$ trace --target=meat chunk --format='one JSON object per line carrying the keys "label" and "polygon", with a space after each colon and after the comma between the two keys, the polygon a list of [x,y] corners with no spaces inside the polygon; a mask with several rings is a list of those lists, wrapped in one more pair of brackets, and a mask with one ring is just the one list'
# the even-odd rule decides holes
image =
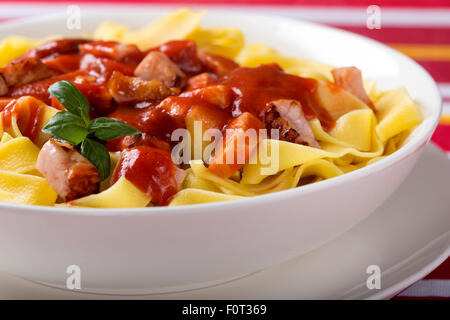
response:
{"label": "meat chunk", "polygon": [[36,167],[47,180],[50,185],[63,201],[69,201],[98,192],[100,187],[100,174],[94,166],[76,150],[70,145],[65,143],[61,143],[51,138],[49,141],[45,143],[40,152],[36,163]]}
{"label": "meat chunk", "polygon": [[354,67],[344,67],[340,68],[332,69],[332,73],[335,83],[358,98],[366,104],[373,110],[375,111],[375,108],[372,102],[366,92],[363,85],[362,74],[358,68]]}
{"label": "meat chunk", "polygon": [[264,122],[267,129],[275,129],[279,130],[279,139],[290,142],[300,144],[304,144],[313,147],[320,148],[320,146],[316,140],[309,124],[304,115],[300,102],[295,100],[281,99],[270,102],[267,107],[264,114]]}
{"label": "meat chunk", "polygon": [[227,126],[225,131],[225,135],[215,148],[214,154],[210,157],[208,170],[212,173],[223,178],[228,178],[245,165],[249,160],[252,153],[256,151],[260,139],[259,130],[264,129],[263,123],[255,116],[248,112],[245,112],[232,120]]}
{"label": "meat chunk", "polygon": [[193,90],[210,86],[216,84],[217,84],[217,77],[213,74],[207,73],[209,72],[205,72],[190,78],[187,82],[187,84],[186,91]]}
{"label": "meat chunk", "polygon": [[16,60],[7,65],[0,69],[0,95],[5,95],[8,91],[10,87],[22,85],[53,76],[54,72],[49,68],[45,64],[38,60],[33,58],[23,58],[25,59]]}
{"label": "meat chunk", "polygon": [[28,51],[24,56],[24,58],[29,58],[42,59],[51,55],[60,54],[73,54],[79,52],[79,45],[87,43],[91,40],[83,39],[73,39],[63,39],[50,41],[40,45]]}
{"label": "meat chunk", "polygon": [[132,44],[123,44],[118,42],[112,41],[105,41],[99,40],[85,43],[79,46],[80,51],[85,54],[91,54],[97,57],[108,58],[125,64],[129,64],[135,66],[142,60],[144,56],[143,52],[139,50],[137,46]]}
{"label": "meat chunk", "polygon": [[186,76],[175,63],[170,60],[165,54],[157,51],[151,51],[140,63],[136,68],[134,72],[134,75],[144,80],[158,80],[165,84],[166,86],[171,87],[177,86],[182,88],[185,84],[186,80]]}
{"label": "meat chunk", "polygon": [[111,95],[115,101],[120,102],[155,100],[161,100],[169,96],[179,94],[180,90],[177,88],[170,88],[160,81],[156,80],[145,80],[135,77],[126,76],[115,70],[107,83],[107,86]]}
{"label": "meat chunk", "polygon": [[223,76],[227,74],[240,66],[237,63],[230,59],[210,53],[199,51],[198,55],[201,61],[205,67],[207,71],[217,75],[218,76]]}
{"label": "meat chunk", "polygon": [[231,87],[223,85],[214,85],[211,86],[194,90],[185,92],[180,95],[182,97],[192,97],[216,106],[222,109],[229,107],[234,99],[234,94]]}
{"label": "meat chunk", "polygon": [[[199,58],[197,52],[197,47],[195,42],[191,40],[173,40],[175,41],[170,41],[163,44],[157,49],[159,52],[163,53],[180,68],[183,72],[189,76],[192,76],[200,73],[203,71],[203,67],[202,63]],[[154,52],[154,49],[150,50]]]}
{"label": "meat chunk", "polygon": [[148,146],[163,150],[169,152],[172,150],[170,144],[153,136],[144,133],[136,135],[123,137],[120,142],[118,147],[120,151],[125,149],[129,149],[140,146]]}

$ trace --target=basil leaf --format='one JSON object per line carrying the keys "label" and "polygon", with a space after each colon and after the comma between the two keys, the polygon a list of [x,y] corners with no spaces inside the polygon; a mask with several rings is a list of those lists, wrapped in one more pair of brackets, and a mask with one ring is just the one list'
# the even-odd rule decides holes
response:
{"label": "basil leaf", "polygon": [[42,130],[43,132],[51,135],[55,137],[66,141],[75,146],[82,142],[88,134],[88,130],[84,126],[83,120],[78,116],[66,111],[61,111],[56,113]]}
{"label": "basil leaf", "polygon": [[51,96],[52,96],[59,100],[60,103],[70,112],[81,117],[86,125],[90,123],[89,112],[90,107],[88,101],[84,95],[79,91],[77,87],[68,81],[64,80],[63,81],[59,81],[51,85],[48,90]]}
{"label": "basil leaf", "polygon": [[82,141],[81,147],[81,154],[86,158],[96,167],[99,172],[101,180],[105,180],[110,174],[110,156],[108,151],[104,145],[92,139],[87,138]]}
{"label": "basil leaf", "polygon": [[98,138],[102,140],[111,140],[126,136],[130,136],[142,133],[135,128],[123,122],[114,119],[106,118],[96,118],[90,123],[89,130],[92,133]]}

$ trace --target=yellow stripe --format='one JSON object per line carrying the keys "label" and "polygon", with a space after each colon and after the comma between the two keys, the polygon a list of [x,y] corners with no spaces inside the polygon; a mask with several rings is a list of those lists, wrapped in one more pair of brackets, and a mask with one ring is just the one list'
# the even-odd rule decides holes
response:
{"label": "yellow stripe", "polygon": [[440,120],[439,123],[440,124],[446,125],[450,125],[450,114],[444,114],[446,115],[442,115]]}
{"label": "yellow stripe", "polygon": [[390,44],[390,46],[414,59],[421,60],[431,60],[446,61],[450,61],[450,45],[438,45],[434,44],[430,45],[424,44]]}

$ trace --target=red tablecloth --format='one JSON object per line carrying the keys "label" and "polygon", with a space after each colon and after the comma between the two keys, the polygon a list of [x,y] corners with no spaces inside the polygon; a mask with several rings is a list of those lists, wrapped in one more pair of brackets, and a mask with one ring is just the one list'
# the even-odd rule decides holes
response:
{"label": "red tablecloth", "polygon": [[[391,1],[353,0],[238,0],[161,0],[157,1],[147,0],[102,0],[62,1],[58,0],[36,1],[17,1],[13,2],[0,0],[0,21],[22,17],[65,10],[67,4],[81,3],[81,7],[115,5],[136,5],[144,3],[148,5],[192,5],[204,7],[213,6],[238,6],[242,10],[259,11],[319,22],[361,34],[388,44],[401,51],[413,58],[426,68],[438,83],[444,103],[444,114],[432,140],[450,155],[450,0],[403,0]],[[450,259],[447,259],[442,265],[425,278],[398,295],[393,299],[450,299]],[[368,16],[367,7],[374,4],[381,8],[381,29],[368,29],[366,23]]]}

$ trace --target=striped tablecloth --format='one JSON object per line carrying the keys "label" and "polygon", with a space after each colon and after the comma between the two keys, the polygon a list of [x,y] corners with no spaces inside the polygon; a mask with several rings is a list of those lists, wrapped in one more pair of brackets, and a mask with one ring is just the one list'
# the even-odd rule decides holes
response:
{"label": "striped tablecloth", "polygon": [[[444,102],[444,111],[439,125],[432,139],[438,145],[450,155],[450,0],[399,0],[395,1],[357,0],[216,0],[162,0],[158,1],[146,0],[102,0],[62,1],[58,0],[36,1],[6,1],[0,0],[0,21],[41,14],[56,12],[65,12],[68,4],[80,4],[80,9],[105,6],[121,6],[154,5],[175,7],[181,5],[189,5],[193,7],[225,7],[236,6],[241,11],[263,12],[323,23],[367,36],[385,43],[410,56],[426,68],[437,82]],[[393,299],[450,299],[450,258],[425,278],[398,295]],[[381,29],[368,29],[367,24],[368,15],[367,8],[371,5],[378,5],[380,9]]]}

